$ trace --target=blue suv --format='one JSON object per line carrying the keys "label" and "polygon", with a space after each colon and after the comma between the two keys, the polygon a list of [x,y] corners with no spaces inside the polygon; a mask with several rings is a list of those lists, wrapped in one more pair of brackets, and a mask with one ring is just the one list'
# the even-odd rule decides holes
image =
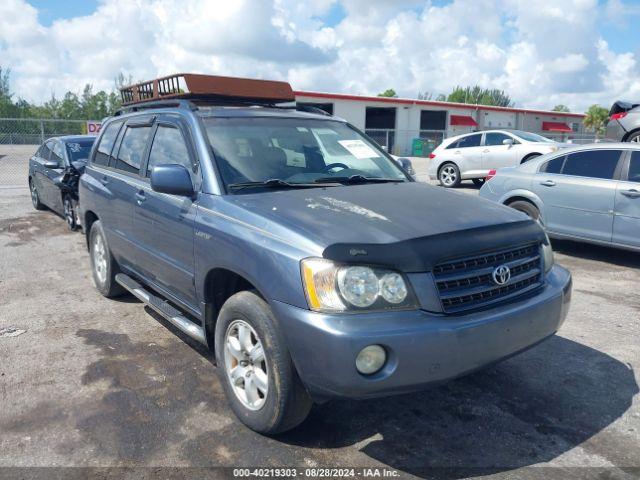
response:
{"label": "blue suv", "polygon": [[416,182],[376,144],[342,119],[281,104],[294,97],[287,83],[188,75],[172,77],[182,86],[171,89],[164,78],[122,90],[127,106],[104,124],[80,184],[80,206],[96,288],[107,298],[129,291],[185,333],[214,350],[218,372],[232,408],[242,422],[256,431],[272,434],[292,428],[304,420],[314,403],[336,398],[364,398],[418,390],[469,373],[528,349],[557,331],[567,315],[571,293],[571,274],[555,263],[549,241],[538,223],[508,207]]}

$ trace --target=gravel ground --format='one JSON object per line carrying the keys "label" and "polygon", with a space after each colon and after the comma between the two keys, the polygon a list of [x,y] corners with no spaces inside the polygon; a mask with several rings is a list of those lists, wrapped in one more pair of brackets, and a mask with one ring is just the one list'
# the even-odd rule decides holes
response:
{"label": "gravel ground", "polygon": [[[405,476],[451,478],[486,476],[492,478],[637,478],[640,474],[640,407],[637,372],[640,368],[640,255],[568,242],[554,242],[557,261],[570,269],[574,277],[573,309],[559,334],[528,352],[486,370],[425,392],[377,400],[332,402],[315,408],[310,418],[297,429],[274,439],[255,434],[239,423],[228,408],[209,353],[153,315],[131,296],[115,301],[102,298],[93,287],[83,235],[67,231],[63,220],[50,212],[34,212],[25,186],[24,161],[0,150],[0,166],[15,173],[0,178],[0,468],[0,477],[67,478],[97,473],[93,470],[13,469],[7,467],[136,467],[135,478],[160,475],[201,476],[210,471],[182,469],[166,471],[161,467],[276,466],[385,467]],[[104,470],[118,477],[132,470]],[[469,186],[459,189],[473,195],[478,191]],[[2,328],[19,329],[12,334]]]}

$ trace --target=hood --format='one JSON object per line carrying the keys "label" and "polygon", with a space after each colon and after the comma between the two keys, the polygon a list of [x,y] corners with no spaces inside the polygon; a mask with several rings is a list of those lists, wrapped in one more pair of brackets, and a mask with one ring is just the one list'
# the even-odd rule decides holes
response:
{"label": "hood", "polygon": [[252,194],[232,195],[226,197],[227,201],[267,221],[262,226],[268,230],[271,222],[311,240],[322,248],[338,243],[386,244],[459,231],[523,221],[526,217],[517,211],[475,196],[417,182],[392,184],[370,184],[308,189],[277,190]]}

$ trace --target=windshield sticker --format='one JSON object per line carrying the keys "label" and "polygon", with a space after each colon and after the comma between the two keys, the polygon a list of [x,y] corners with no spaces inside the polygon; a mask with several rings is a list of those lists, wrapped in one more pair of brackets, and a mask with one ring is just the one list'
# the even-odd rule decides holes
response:
{"label": "windshield sticker", "polygon": [[338,132],[329,128],[317,128],[319,129],[314,129],[314,133],[315,132],[320,135],[338,135]]}
{"label": "windshield sticker", "polygon": [[337,142],[356,158],[359,159],[379,157],[376,151],[362,141],[362,140],[357,139],[355,140],[341,140]]}
{"label": "windshield sticker", "polygon": [[74,153],[77,153],[81,151],[81,145],[78,143],[67,143],[67,145],[70,151]]}
{"label": "windshield sticker", "polygon": [[297,127],[297,130],[301,132],[308,132],[308,129],[304,127]]}

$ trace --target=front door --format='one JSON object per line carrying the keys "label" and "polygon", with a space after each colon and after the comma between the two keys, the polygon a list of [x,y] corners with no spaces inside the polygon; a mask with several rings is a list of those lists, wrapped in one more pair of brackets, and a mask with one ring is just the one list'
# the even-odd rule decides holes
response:
{"label": "front door", "polygon": [[138,258],[137,265],[145,276],[179,300],[196,310],[197,306],[194,283],[194,223],[196,208],[192,198],[155,192],[151,188],[149,180],[153,166],[165,164],[177,164],[185,166],[192,174],[193,180],[197,179],[193,150],[187,143],[185,133],[178,123],[161,121],[158,125],[150,150],[148,162],[144,170],[145,184],[136,193],[136,202],[134,218],[135,240],[138,244],[137,253]]}
{"label": "front door", "polygon": [[460,169],[463,178],[466,176],[472,176],[477,174],[481,174],[483,170],[482,165],[482,150],[485,148],[481,146],[482,137],[483,133],[479,133],[460,138],[453,150],[453,159]]}
{"label": "front door", "polygon": [[550,232],[581,238],[588,238],[610,243],[612,236],[614,203],[617,184],[615,179],[621,155],[621,150],[587,150],[568,154],[564,160],[560,174],[540,171],[535,177],[532,188],[544,203],[544,213],[543,220],[546,227]]}
{"label": "front door", "polygon": [[57,166],[43,169],[43,176],[42,181],[45,192],[46,202],[49,207],[56,212],[61,213],[63,212],[62,196],[60,188],[57,186],[57,182],[63,174],[65,166],[64,153],[61,141],[52,141],[50,146],[51,150],[51,154],[49,158],[49,162],[55,162]]}
{"label": "front door", "polygon": [[632,151],[628,171],[623,174],[623,180],[618,183],[615,202],[615,213],[613,229],[613,242],[616,243],[640,248],[640,151]]}
{"label": "front door", "polygon": [[[482,168],[486,170],[497,169],[504,167],[512,166],[516,164],[516,148],[515,144],[516,140],[506,134],[498,132],[490,132],[485,134],[484,148],[482,150]],[[502,142],[506,140],[510,140],[515,143],[506,145]]]}

